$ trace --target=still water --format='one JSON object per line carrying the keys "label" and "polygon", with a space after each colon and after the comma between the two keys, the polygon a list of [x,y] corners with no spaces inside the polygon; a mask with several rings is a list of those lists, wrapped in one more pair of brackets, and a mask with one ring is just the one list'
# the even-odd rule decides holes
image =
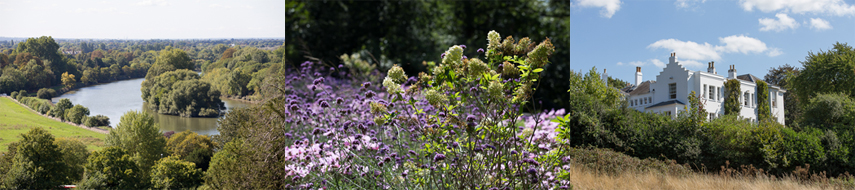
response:
{"label": "still water", "polygon": [[[110,125],[114,127],[118,124],[122,115],[127,112],[133,110],[143,110],[150,113],[154,116],[155,121],[159,124],[161,131],[174,131],[178,132],[188,130],[196,132],[200,134],[209,135],[220,134],[217,130],[217,118],[186,118],[177,116],[158,114],[154,111],[150,110],[144,108],[140,89],[144,78],[140,78],[113,82],[86,87],[71,91],[52,99],[54,103],[63,98],[68,98],[74,104],[79,104],[89,108],[91,116],[98,115],[104,115],[110,118]],[[223,99],[224,104],[228,109],[248,106],[251,104],[245,102]]]}

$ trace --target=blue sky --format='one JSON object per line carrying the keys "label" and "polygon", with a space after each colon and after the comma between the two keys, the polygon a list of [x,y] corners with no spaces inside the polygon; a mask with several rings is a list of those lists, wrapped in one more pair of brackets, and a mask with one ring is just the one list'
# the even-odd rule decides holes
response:
{"label": "blue sky", "polygon": [[117,1],[95,0],[37,0],[0,0],[0,37],[27,37],[50,36],[57,38],[142,39],[234,38],[284,38],[285,32],[284,13],[285,5],[283,0],[243,0],[239,1],[225,0],[127,0]]}
{"label": "blue sky", "polygon": [[654,80],[666,63],[671,52],[676,52],[678,60],[686,69],[706,71],[708,61],[714,61],[719,75],[726,76],[729,65],[735,65],[739,75],[749,73],[762,78],[770,68],[786,64],[800,67],[808,53],[830,49],[836,41],[855,46],[855,0],[741,0],[737,1],[691,0],[634,1],[629,0],[571,0],[571,69],[588,72],[593,66],[600,72],[607,68],[610,76],[632,83],[636,66],[642,66],[643,80]]}

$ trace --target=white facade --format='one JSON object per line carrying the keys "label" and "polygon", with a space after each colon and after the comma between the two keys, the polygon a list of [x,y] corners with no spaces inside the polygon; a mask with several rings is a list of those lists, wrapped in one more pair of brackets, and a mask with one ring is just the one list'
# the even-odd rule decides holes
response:
{"label": "white facade", "polygon": [[[739,97],[741,108],[739,116],[755,121],[757,120],[757,105],[756,82],[761,79],[749,74],[737,75],[735,68],[732,64],[728,72],[728,77],[717,75],[714,66],[714,62],[710,62],[707,71],[693,71],[683,68],[677,60],[676,54],[672,53],[668,64],[656,77],[656,81],[641,81],[641,72],[640,67],[636,67],[636,79],[635,84],[621,90],[627,94],[626,99],[630,107],[640,111],[657,113],[670,115],[675,118],[689,104],[688,97],[693,90],[697,96],[701,96],[700,100],[708,114],[707,118],[710,119],[724,115],[724,105],[725,93],[724,84],[726,80],[737,79],[741,84],[740,88],[741,92]],[[785,124],[783,95],[786,91],[777,86],[769,85],[769,102],[771,114],[775,117],[779,123]]]}

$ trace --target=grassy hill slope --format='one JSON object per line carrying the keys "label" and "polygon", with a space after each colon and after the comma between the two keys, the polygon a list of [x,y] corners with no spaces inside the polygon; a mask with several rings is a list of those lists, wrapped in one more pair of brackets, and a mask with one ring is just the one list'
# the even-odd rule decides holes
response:
{"label": "grassy hill slope", "polygon": [[26,132],[30,129],[37,126],[42,127],[47,130],[57,138],[73,138],[81,141],[86,144],[88,150],[99,150],[103,148],[106,135],[84,129],[41,116],[28,110],[7,97],[2,97],[0,100],[0,152],[6,152],[8,144],[19,140],[21,134]]}

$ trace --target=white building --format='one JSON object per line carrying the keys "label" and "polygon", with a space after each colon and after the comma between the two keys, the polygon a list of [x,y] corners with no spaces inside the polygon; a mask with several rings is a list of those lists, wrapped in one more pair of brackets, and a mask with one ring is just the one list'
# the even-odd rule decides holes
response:
{"label": "white building", "polygon": [[[683,68],[677,60],[676,54],[672,53],[668,64],[657,76],[655,81],[642,81],[642,73],[640,67],[636,67],[636,76],[635,83],[621,90],[625,93],[629,106],[639,111],[659,113],[669,115],[673,118],[688,105],[688,95],[694,91],[703,98],[699,99],[704,105],[705,110],[709,113],[708,119],[714,118],[724,115],[724,106],[725,94],[724,83],[729,79],[737,79],[741,84],[740,89],[743,95],[739,97],[741,108],[739,116],[755,121],[757,120],[757,106],[756,81],[762,80],[750,74],[737,75],[735,67],[731,64],[727,77],[717,75],[713,62],[710,62],[707,71],[693,71]],[[785,124],[783,95],[786,91],[777,86],[769,85],[769,101],[771,114],[775,117],[779,123]]]}

